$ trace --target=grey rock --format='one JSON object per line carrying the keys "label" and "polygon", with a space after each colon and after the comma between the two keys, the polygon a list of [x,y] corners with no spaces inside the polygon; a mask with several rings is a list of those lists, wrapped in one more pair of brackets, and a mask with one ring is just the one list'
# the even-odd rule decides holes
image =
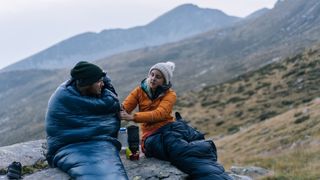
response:
{"label": "grey rock", "polygon": [[173,166],[168,162],[159,160],[154,158],[146,158],[142,152],[140,155],[140,159],[136,161],[131,161],[126,159],[124,152],[120,152],[120,155],[128,176],[131,179],[136,179],[134,180],[143,179],[165,179],[167,178],[175,180],[183,179],[188,176]]}
{"label": "grey rock", "polygon": [[254,180],[250,177],[241,175],[233,174],[228,174],[235,180]]}
{"label": "grey rock", "polygon": [[271,171],[260,167],[252,166],[248,167],[244,167],[232,166],[230,169],[231,172],[235,174],[244,176],[248,176],[254,179],[265,176],[271,175],[274,173]]}
{"label": "grey rock", "polygon": [[23,179],[26,180],[39,180],[43,179],[48,180],[69,180],[70,178],[67,174],[63,172],[56,168],[50,168],[48,169],[47,169],[34,173],[30,175],[25,176]]}
{"label": "grey rock", "polygon": [[[124,152],[120,152],[120,156],[126,170],[129,179],[137,180],[148,179],[168,179],[177,180],[184,179],[188,176],[173,166],[168,162],[158,160],[154,158],[146,158],[141,152],[140,159],[136,161],[131,161],[127,159]],[[0,147],[0,172],[2,172],[2,175],[0,175],[0,180],[4,179],[5,180],[7,179],[5,173],[8,165],[14,161],[19,161],[24,166],[32,166],[36,164],[45,160],[46,144],[46,140],[37,140],[13,145],[9,146]],[[24,175],[23,179],[32,180],[40,179],[53,180],[59,179],[60,180],[69,180],[70,178],[67,174],[63,172],[56,168],[50,168],[46,167],[45,169],[39,170],[31,174]]]}
{"label": "grey rock", "polygon": [[[24,168],[28,168],[29,167],[34,168],[30,174],[25,174],[22,179],[29,180],[36,180],[40,179],[53,180],[69,180],[70,178],[67,174],[56,168],[49,168],[47,163],[46,163],[44,154],[46,153],[46,140],[37,140],[8,146],[0,147],[0,180],[7,180],[6,173],[7,166],[14,161],[20,161]],[[146,158],[141,152],[139,160],[133,161],[127,159],[123,150],[120,153],[121,160],[126,170],[128,176],[130,180],[146,180],[144,179],[153,180],[165,179],[176,180],[182,180],[187,178],[187,174],[182,172],[173,166],[168,162],[159,160],[154,158]],[[233,166],[230,170],[232,171],[227,173],[236,180],[250,180],[254,177],[260,176],[268,173],[269,171],[265,169],[257,167],[247,167],[245,168]],[[35,168],[34,169],[35,165],[42,165],[42,168]]]}
{"label": "grey rock", "polygon": [[46,141],[44,140],[37,140],[35,141],[31,141],[12,145],[8,146],[0,147],[0,170],[2,169],[6,169],[8,165],[14,161],[18,161],[22,163],[21,164],[25,166],[29,166],[33,165],[38,161],[45,160],[44,154],[45,152],[45,145]]}

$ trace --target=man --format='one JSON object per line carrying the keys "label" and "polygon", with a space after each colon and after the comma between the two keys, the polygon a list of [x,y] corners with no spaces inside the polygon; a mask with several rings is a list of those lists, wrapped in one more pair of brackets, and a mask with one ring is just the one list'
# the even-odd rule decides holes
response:
{"label": "man", "polygon": [[75,179],[93,179],[97,180],[116,179],[128,179],[120,158],[118,153],[122,146],[116,139],[118,131],[120,127],[120,120],[118,116],[120,109],[120,104],[115,91],[110,80],[99,66],[85,61],[82,61],[77,63],[71,71],[71,79],[61,84],[50,98],[46,115],[46,128],[48,148],[47,158],[48,162],[51,167],[57,167],[68,174]]}

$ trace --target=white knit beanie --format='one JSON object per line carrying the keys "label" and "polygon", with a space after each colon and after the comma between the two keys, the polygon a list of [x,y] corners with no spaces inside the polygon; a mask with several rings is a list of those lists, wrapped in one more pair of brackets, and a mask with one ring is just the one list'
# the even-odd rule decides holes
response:
{"label": "white knit beanie", "polygon": [[165,62],[161,62],[156,64],[151,67],[148,74],[150,74],[150,72],[154,69],[156,69],[160,71],[163,75],[164,76],[166,85],[168,85],[171,80],[172,76],[173,76],[173,72],[175,68],[175,63],[171,62],[172,61],[169,61]]}

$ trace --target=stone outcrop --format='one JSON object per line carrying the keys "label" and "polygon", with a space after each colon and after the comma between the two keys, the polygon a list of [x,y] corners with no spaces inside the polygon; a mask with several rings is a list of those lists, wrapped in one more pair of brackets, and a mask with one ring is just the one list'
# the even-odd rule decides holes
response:
{"label": "stone outcrop", "polygon": [[[0,147],[0,180],[7,180],[6,171],[9,164],[15,161],[19,161],[23,166],[23,179],[28,180],[35,180],[39,179],[54,180],[58,179],[61,180],[69,180],[70,178],[67,174],[63,172],[56,168],[49,168],[44,155],[46,151],[46,140],[37,140],[8,146]],[[134,180],[142,180],[147,179],[151,180],[162,179],[178,180],[182,179],[186,179],[187,175],[179,170],[173,166],[168,162],[162,161],[152,158],[146,158],[142,153],[138,161],[131,161],[126,159],[124,152],[120,152],[122,161],[127,172],[128,178]],[[267,171],[257,167],[253,170],[249,167],[244,170],[239,167],[232,167],[230,174],[234,179],[239,180],[250,180],[254,177],[260,176]],[[260,169],[257,174],[256,169]]]}
{"label": "stone outcrop", "polygon": [[273,172],[270,171],[266,169],[259,167],[251,166],[253,167],[244,167],[232,166],[229,170],[235,174],[239,175],[252,177],[254,179],[261,177],[259,176],[264,176],[268,175],[269,176],[273,175]]}

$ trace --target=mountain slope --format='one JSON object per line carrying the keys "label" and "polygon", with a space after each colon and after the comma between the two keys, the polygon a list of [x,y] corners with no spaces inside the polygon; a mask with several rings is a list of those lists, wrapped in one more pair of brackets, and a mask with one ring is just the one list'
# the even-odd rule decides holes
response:
{"label": "mountain slope", "polygon": [[261,16],[270,11],[271,10],[267,8],[264,8],[260,9],[252,13],[247,16],[246,17],[247,21],[249,19],[253,19]]}
{"label": "mountain slope", "polygon": [[127,29],[117,29],[105,30],[99,33],[94,33],[88,32],[70,38],[52,46],[38,53],[9,66],[3,69],[3,71],[27,69],[49,69],[64,68],[75,64],[77,61],[82,60],[92,61],[98,59],[117,53],[138,48],[162,44],[179,40],[200,33],[205,32],[211,29],[224,27],[232,24],[240,18],[229,16],[218,10],[210,9],[203,9],[191,4],[184,4],[168,12],[146,25]]}
{"label": "mountain slope", "polygon": [[[320,2],[316,0],[302,1],[304,0],[293,0],[291,1],[279,1],[275,7],[261,16],[250,20],[242,21],[231,27],[210,31],[188,39],[174,43],[167,44],[163,46],[151,47],[120,54],[99,60],[99,62],[113,71],[118,72],[122,72],[120,77],[126,77],[125,80],[128,84],[124,89],[130,89],[134,87],[137,80],[134,76],[140,75],[140,80],[146,69],[156,62],[170,60],[175,62],[177,67],[173,79],[175,87],[179,90],[194,88],[201,88],[203,85],[219,83],[228,80],[245,72],[253,70],[283,57],[302,52],[304,48],[320,42],[319,38],[320,34]],[[130,71],[122,71],[126,69],[130,69]]]}
{"label": "mountain slope", "polygon": [[298,107],[302,104],[308,103],[315,98],[319,97],[320,90],[317,86],[320,82],[319,76],[320,62],[320,47],[317,46],[308,50],[303,53],[268,65],[256,71],[249,72],[234,79],[218,85],[208,86],[197,92],[190,92],[179,96],[177,104],[177,110],[182,111],[185,116],[189,117],[194,125],[211,136],[217,136],[225,134],[233,134],[250,125],[264,121],[270,118],[283,113],[293,108]]}
{"label": "mountain slope", "polygon": [[213,86],[209,86],[198,92],[190,92],[179,96],[175,110],[180,112],[195,127],[205,133],[207,137],[212,137],[216,143],[220,160],[227,167],[236,164],[242,166],[257,166],[272,170],[275,174],[265,179],[318,179],[320,175],[319,171],[320,165],[319,157],[320,149],[320,89],[318,88],[320,71],[320,45],[307,50],[301,54],[275,62],[257,70],[240,76],[228,82]]}
{"label": "mountain slope", "polygon": [[273,171],[275,174],[267,179],[289,179],[293,180],[312,179],[319,179],[320,175],[319,169],[320,167],[320,159],[319,155],[320,151],[320,115],[319,111],[320,105],[320,99],[318,98],[313,101],[305,104],[297,108],[294,108],[282,114],[263,122],[248,127],[235,134],[216,140],[219,156],[221,161],[228,166],[232,164],[263,167]]}
{"label": "mountain slope", "polygon": [[[48,100],[50,96],[62,80],[67,74],[63,71],[59,72],[46,70],[30,70],[21,72],[17,71],[4,72],[0,74],[0,83],[1,81],[0,90],[0,123],[1,127],[0,134],[0,146],[37,139],[43,138],[45,137],[44,128],[44,118]],[[21,76],[16,75],[22,73]]]}
{"label": "mountain slope", "polygon": [[[316,31],[319,26],[317,13],[320,8],[319,1],[311,0],[307,1],[293,0],[288,3],[284,1],[269,12],[262,16],[233,26],[229,28],[212,31],[177,43],[173,43],[155,47],[150,47],[116,55],[96,62],[107,71],[119,93],[121,99],[144,78],[150,67],[156,62],[170,60],[176,62],[176,68],[173,78],[173,86],[178,92],[178,100],[186,101],[186,108],[197,109],[189,116],[200,126],[207,126],[201,130],[214,135],[238,132],[240,126],[248,126],[259,121],[276,115],[286,111],[297,103],[308,101],[308,96],[315,96],[317,89],[306,83],[311,90],[305,91],[312,94],[294,93],[295,85],[285,79],[278,87],[274,83],[269,81],[256,83],[252,82],[250,86],[245,82],[241,85],[235,84],[230,86],[230,90],[224,90],[228,87],[217,88],[225,93],[220,97],[213,95],[206,97],[199,97],[190,94],[191,100],[184,100],[182,94],[194,88],[202,89],[207,84],[216,84],[232,78],[251,70],[280,59],[279,56],[286,56],[286,54],[295,54],[302,49],[318,41],[320,31]],[[43,122],[47,102],[50,95],[63,80],[68,78],[68,70],[44,71],[31,71],[13,71],[5,73],[0,73],[0,124],[3,128],[0,132],[2,138],[1,145],[19,142],[17,139],[27,138],[19,127],[23,127],[30,135],[30,139],[44,137]],[[299,36],[284,33],[279,37],[277,32],[281,30],[282,24],[288,25],[287,20],[291,20],[289,24],[298,29],[294,31],[304,35]],[[280,95],[284,96],[268,104],[269,99],[264,103],[264,94],[269,93],[268,86],[277,90]],[[220,106],[218,113],[207,108],[208,112],[204,111],[206,106],[214,107],[216,103]],[[300,21],[304,14],[308,14],[308,17],[314,17],[312,21]],[[228,120],[246,115],[244,122]],[[239,91],[240,95],[228,94],[234,88]],[[291,66],[282,65],[278,69],[291,69]],[[245,102],[246,106],[240,104],[228,105],[233,102]],[[196,101],[201,98],[204,102],[208,101],[208,105]],[[256,97],[250,106],[250,96]],[[311,82],[318,83],[311,74]],[[242,111],[236,112],[235,108],[243,107]],[[248,85],[249,90],[243,91],[244,85]],[[270,41],[270,37],[277,37],[276,41]],[[297,70],[290,73],[304,73]],[[264,114],[262,109],[270,108]],[[234,114],[226,116],[229,110]],[[216,89],[209,86],[204,89]],[[286,45],[281,44],[284,42],[291,42]],[[202,121],[211,122],[204,125]],[[213,98],[217,98],[219,102],[215,102]],[[222,119],[219,113],[223,113]],[[198,97],[192,100],[193,96]],[[204,95],[206,91],[201,91]],[[318,67],[317,63],[313,63]],[[244,107],[251,107],[246,109]]]}

